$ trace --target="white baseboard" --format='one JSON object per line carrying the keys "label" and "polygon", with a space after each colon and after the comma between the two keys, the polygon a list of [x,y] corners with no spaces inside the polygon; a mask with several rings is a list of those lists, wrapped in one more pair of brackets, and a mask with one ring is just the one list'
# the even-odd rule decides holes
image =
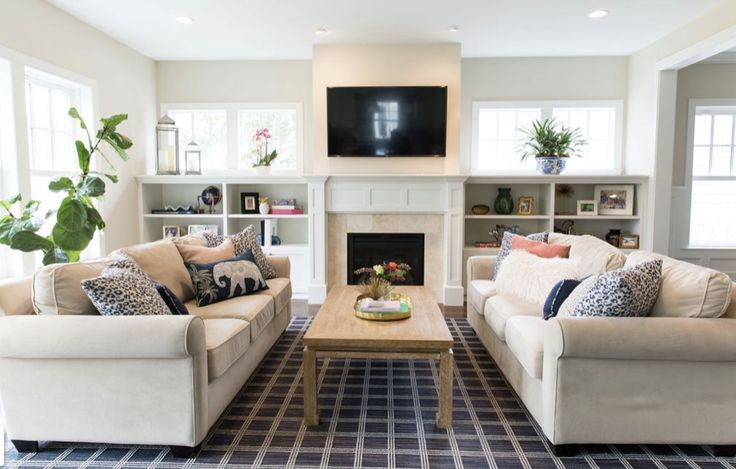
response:
{"label": "white baseboard", "polygon": [[444,286],[444,306],[463,306],[464,302],[464,290],[462,286]]}

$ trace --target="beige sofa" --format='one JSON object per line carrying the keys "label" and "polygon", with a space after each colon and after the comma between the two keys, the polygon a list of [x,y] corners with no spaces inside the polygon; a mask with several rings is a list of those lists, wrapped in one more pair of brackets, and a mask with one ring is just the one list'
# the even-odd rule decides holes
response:
{"label": "beige sofa", "polygon": [[267,281],[270,290],[197,308],[185,266],[176,248],[169,240],[125,249],[153,279],[168,286],[184,300],[191,315],[106,317],[98,315],[78,285],[80,280],[98,275],[110,259],[46,267],[31,278],[0,282],[0,420],[19,451],[38,451],[38,441],[91,442],[130,444],[171,445],[175,456],[189,456],[196,451],[208,432],[288,325],[291,317],[291,299],[290,266],[288,258],[270,257],[279,277]]}
{"label": "beige sofa", "polygon": [[[736,334],[736,290],[725,278],[733,300],[720,318],[680,317],[684,315],[697,316],[697,311],[678,310],[679,317],[668,317],[662,306],[675,309],[674,303],[700,305],[707,301],[708,291],[700,296],[686,293],[698,285],[714,294],[714,287],[703,283],[714,276],[716,272],[665,258],[668,286],[663,285],[658,303],[658,317],[634,318],[553,318],[545,322],[540,307],[498,294],[490,278],[495,268],[495,256],[475,256],[467,261],[468,319],[478,336],[544,433],[553,451],[562,456],[575,452],[574,444],[710,444],[717,455],[734,455],[736,450]],[[613,253],[610,246],[586,239],[551,234],[550,242],[572,244],[570,258],[604,271],[620,267],[622,255]]]}

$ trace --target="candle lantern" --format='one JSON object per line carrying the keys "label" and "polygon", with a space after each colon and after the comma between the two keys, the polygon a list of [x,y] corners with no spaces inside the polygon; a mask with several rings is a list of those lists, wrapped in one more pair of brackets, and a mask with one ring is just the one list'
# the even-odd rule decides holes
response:
{"label": "candle lantern", "polygon": [[190,175],[202,175],[201,164],[201,152],[199,147],[196,142],[192,141],[187,146],[185,150],[185,174]]}
{"label": "candle lantern", "polygon": [[175,127],[175,122],[169,115],[164,115],[158,122],[156,129],[157,148],[156,171],[157,175],[176,175],[180,174],[178,156],[178,128]]}

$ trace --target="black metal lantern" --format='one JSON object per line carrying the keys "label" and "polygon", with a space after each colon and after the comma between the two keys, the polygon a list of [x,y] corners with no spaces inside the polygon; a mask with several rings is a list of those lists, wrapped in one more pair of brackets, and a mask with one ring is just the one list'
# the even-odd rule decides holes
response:
{"label": "black metal lantern", "polygon": [[169,115],[164,115],[158,122],[156,129],[157,148],[156,171],[157,175],[180,175],[178,153],[178,128],[175,127],[175,122]]}

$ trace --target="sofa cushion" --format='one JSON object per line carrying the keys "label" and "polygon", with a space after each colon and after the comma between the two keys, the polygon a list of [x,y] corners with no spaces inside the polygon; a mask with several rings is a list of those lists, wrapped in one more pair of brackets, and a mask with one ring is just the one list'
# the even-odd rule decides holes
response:
{"label": "sofa cushion", "polygon": [[246,321],[235,319],[204,319],[205,328],[208,372],[208,380],[212,381],[226,372],[238,359],[244,355],[251,343],[250,332],[250,324]]}
{"label": "sofa cushion", "polygon": [[519,236],[515,236],[512,240],[512,251],[517,250],[522,250],[543,258],[557,258],[555,257],[566,258],[569,256],[570,246],[562,244],[550,244],[539,241],[535,241],[525,237]]}
{"label": "sofa cushion", "polygon": [[506,338],[506,326],[507,322],[511,317],[518,316],[535,316],[541,319],[543,315],[542,309],[539,305],[530,304],[512,297],[508,297],[501,295],[495,295],[487,299],[484,310],[484,316],[486,321],[499,339],[505,342]]}
{"label": "sofa cushion", "polygon": [[261,295],[267,295],[273,298],[274,304],[275,314],[280,314],[291,301],[292,293],[292,286],[289,278],[274,278],[266,281],[269,289],[260,291],[256,294]]}
{"label": "sofa cushion", "polygon": [[[514,234],[507,231],[504,233],[499,250],[496,256],[496,266],[491,280],[496,280],[498,274],[506,258],[510,253],[512,249],[513,238],[520,235]],[[526,238],[536,241],[544,242],[544,243],[548,242],[549,233],[545,232],[537,233],[526,235]]]}
{"label": "sofa cushion", "polygon": [[538,305],[541,310],[552,288],[560,281],[566,279],[578,279],[578,272],[577,265],[569,259],[559,258],[543,258],[522,250],[517,250],[511,252],[506,258],[503,269],[499,274],[496,281],[496,287],[498,294],[519,299],[525,302]]}
{"label": "sofa cushion", "polygon": [[223,318],[244,320],[250,323],[251,340],[255,340],[262,331],[271,321],[275,317],[274,302],[270,296],[266,295],[250,295],[229,299],[224,301],[201,307],[194,300],[190,301],[185,304],[190,314],[199,316],[203,319],[219,319]]}
{"label": "sofa cushion", "polygon": [[627,259],[626,266],[636,265],[650,260],[659,259],[663,261],[662,270],[662,281],[660,293],[650,315],[656,317],[696,317],[717,318],[722,316],[727,310],[731,300],[732,281],[728,275],[714,270],[646,251],[638,251],[630,254]]}
{"label": "sofa cushion", "polygon": [[507,321],[506,328],[506,343],[516,358],[531,377],[538,379],[542,379],[544,350],[544,319],[536,316],[513,316]]}
{"label": "sofa cushion", "polygon": [[468,286],[468,301],[475,309],[479,314],[483,315],[485,304],[487,299],[496,294],[495,282],[491,280],[472,280]]}
{"label": "sofa cushion", "polygon": [[185,263],[198,263],[196,264],[211,263],[232,258],[236,256],[234,246],[231,240],[227,239],[218,246],[210,248],[210,247],[193,244],[179,243],[175,244],[181,256]]}
{"label": "sofa cushion", "polygon": [[192,283],[181,256],[172,240],[168,239],[120,249],[120,252],[128,255],[156,282],[166,285],[172,291],[183,301],[188,301],[194,297],[194,291]]}
{"label": "sofa cushion", "polygon": [[75,315],[94,315],[99,314],[91,301],[81,288],[81,281],[99,276],[106,267],[112,262],[111,258],[98,259],[67,264],[54,264],[42,267],[33,275],[32,290],[32,301],[34,310],[38,314]]}
{"label": "sofa cushion", "polygon": [[248,250],[252,252],[257,264],[265,279],[277,278],[276,271],[262,251],[261,246],[256,237],[255,228],[251,224],[240,232],[230,236],[219,235],[208,231],[202,233],[207,242],[208,247],[215,247],[220,245],[227,239],[231,239],[235,249],[235,255],[239,255]]}
{"label": "sofa cushion", "polygon": [[185,263],[195,289],[197,305],[203,306],[240,296],[250,295],[258,291],[268,288],[265,280],[250,250],[249,250],[239,256],[211,263]]}
{"label": "sofa cushion", "polygon": [[598,274],[617,269],[622,268],[626,260],[626,256],[617,248],[598,238],[588,235],[579,236],[556,233],[550,233],[549,238],[549,244],[565,244],[571,246],[569,256],[570,259],[577,264],[580,278]]}

